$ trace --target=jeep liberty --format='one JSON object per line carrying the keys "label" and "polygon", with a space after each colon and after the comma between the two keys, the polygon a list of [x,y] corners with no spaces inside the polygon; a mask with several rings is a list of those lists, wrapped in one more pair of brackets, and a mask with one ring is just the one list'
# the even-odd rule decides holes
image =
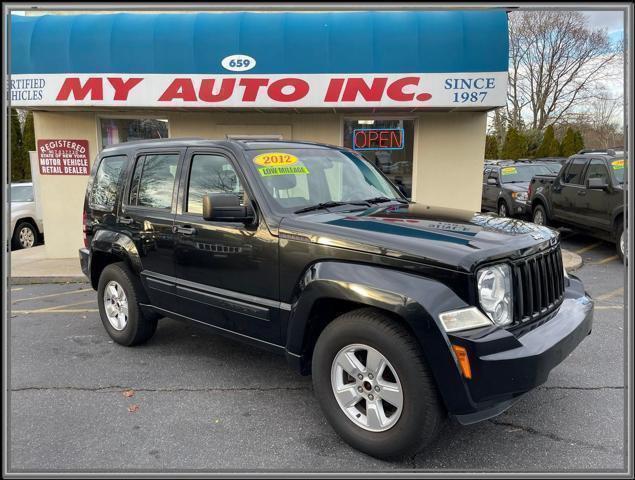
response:
{"label": "jeep liberty", "polygon": [[241,140],[169,139],[126,143],[104,149],[94,163],[86,194],[83,223],[85,248],[80,249],[81,267],[98,293],[98,306],[103,325],[114,342],[131,347],[151,339],[161,316],[202,324],[218,333],[285,355],[289,364],[301,374],[312,375],[315,397],[334,430],[352,446],[375,457],[390,458],[412,454],[431,442],[449,416],[467,425],[499,415],[527,392],[545,382],[550,371],[566,358],[592,330],[593,303],[578,279],[564,271],[558,234],[550,229],[515,219],[409,203],[379,170],[351,149],[305,142]]}

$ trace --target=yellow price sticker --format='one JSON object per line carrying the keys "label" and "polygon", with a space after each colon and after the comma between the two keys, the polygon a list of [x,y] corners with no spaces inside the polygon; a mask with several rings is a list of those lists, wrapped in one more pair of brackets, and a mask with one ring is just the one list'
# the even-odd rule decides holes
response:
{"label": "yellow price sticker", "polygon": [[518,173],[516,167],[506,167],[501,170],[502,175],[510,175]]}
{"label": "yellow price sticker", "polygon": [[613,169],[615,170],[624,169],[624,160],[622,159],[620,160],[615,160],[612,162],[611,163]]}
{"label": "yellow price sticker", "polygon": [[291,165],[295,164],[299,159],[293,155],[287,153],[275,152],[267,152],[269,153],[260,154],[253,158],[253,161],[255,164],[267,167],[274,166],[284,166]]}

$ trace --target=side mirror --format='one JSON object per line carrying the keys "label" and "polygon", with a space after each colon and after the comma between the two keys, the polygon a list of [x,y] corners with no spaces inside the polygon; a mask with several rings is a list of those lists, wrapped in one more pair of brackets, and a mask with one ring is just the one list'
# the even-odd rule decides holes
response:
{"label": "side mirror", "polygon": [[586,188],[591,189],[599,190],[603,190],[608,189],[608,183],[602,178],[589,178],[586,182]]}
{"label": "side mirror", "polygon": [[490,185],[498,185],[498,181],[494,178],[491,178],[491,177],[487,179],[487,184]]}
{"label": "side mirror", "polygon": [[252,207],[240,205],[240,200],[239,196],[235,194],[219,193],[209,193],[203,197],[203,220],[210,221],[241,222],[248,223],[254,219],[254,215]]}

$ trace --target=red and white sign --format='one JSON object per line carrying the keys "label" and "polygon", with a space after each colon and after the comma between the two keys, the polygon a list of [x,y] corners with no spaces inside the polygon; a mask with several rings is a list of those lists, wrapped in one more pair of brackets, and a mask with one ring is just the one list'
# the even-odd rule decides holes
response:
{"label": "red and white sign", "polygon": [[482,109],[506,105],[507,72],[484,72],[478,73],[385,74],[285,74],[257,75],[253,74],[215,75],[149,74],[48,74],[11,75],[9,98],[13,107],[70,106],[182,107],[263,108],[269,107],[308,108],[360,107],[376,108],[381,107],[434,107]]}
{"label": "red and white sign", "polygon": [[37,141],[37,149],[39,168],[41,174],[46,175],[89,175],[90,172],[89,161],[88,140],[83,140],[42,139]]}

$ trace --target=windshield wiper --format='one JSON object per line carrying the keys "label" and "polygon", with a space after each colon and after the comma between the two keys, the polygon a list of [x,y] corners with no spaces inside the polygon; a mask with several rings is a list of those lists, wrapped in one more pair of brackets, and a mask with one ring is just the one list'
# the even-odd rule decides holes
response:
{"label": "windshield wiper", "polygon": [[314,205],[302,208],[298,210],[294,211],[295,214],[330,208],[345,205],[352,205],[368,207],[371,205],[366,201],[362,202],[356,201],[358,202],[336,201],[327,201],[329,202],[324,202]]}
{"label": "windshield wiper", "polygon": [[406,200],[398,198],[378,197],[373,197],[375,198],[365,199],[364,201],[371,204],[378,203],[383,203],[391,201],[396,201],[403,204],[407,204],[410,203]]}

